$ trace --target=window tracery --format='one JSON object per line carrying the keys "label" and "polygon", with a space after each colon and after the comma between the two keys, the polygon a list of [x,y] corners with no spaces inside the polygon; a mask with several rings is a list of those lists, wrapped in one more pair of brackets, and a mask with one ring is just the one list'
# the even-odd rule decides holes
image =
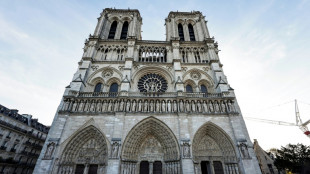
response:
{"label": "window tracery", "polygon": [[164,92],[166,91],[168,86],[167,83],[166,79],[159,75],[158,74],[150,73],[151,74],[147,74],[140,78],[138,84],[138,88],[140,92]]}

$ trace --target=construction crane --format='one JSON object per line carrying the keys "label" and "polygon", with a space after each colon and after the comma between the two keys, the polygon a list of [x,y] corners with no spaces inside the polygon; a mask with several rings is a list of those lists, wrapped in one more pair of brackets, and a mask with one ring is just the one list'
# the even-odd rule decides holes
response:
{"label": "construction crane", "polygon": [[246,119],[250,120],[263,122],[267,123],[280,125],[287,126],[298,126],[306,136],[310,138],[310,132],[307,126],[310,122],[310,119],[307,121],[303,123],[300,117],[300,115],[298,107],[297,100],[295,100],[295,111],[296,123],[285,122],[281,121],[272,120],[264,119],[249,117],[243,117]]}

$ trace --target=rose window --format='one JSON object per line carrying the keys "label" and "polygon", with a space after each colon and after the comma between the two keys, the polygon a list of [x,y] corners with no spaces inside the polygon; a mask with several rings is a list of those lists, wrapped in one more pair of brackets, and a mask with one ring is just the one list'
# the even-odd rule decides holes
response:
{"label": "rose window", "polygon": [[161,76],[157,74],[151,73],[152,74],[147,74],[140,78],[140,80],[138,82],[138,88],[140,92],[165,92],[167,89],[167,83],[166,79]]}

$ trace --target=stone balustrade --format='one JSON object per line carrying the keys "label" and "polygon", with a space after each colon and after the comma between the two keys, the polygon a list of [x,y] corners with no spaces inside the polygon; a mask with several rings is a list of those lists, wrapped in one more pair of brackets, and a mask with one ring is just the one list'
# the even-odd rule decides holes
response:
{"label": "stone balustrade", "polygon": [[67,112],[80,113],[84,112],[95,113],[123,112],[142,113],[191,113],[214,114],[237,114],[234,104],[234,98],[228,93],[194,93],[178,92],[156,93],[123,92],[114,93],[104,92],[95,93],[91,92],[76,92],[64,98],[64,103],[60,112]]}

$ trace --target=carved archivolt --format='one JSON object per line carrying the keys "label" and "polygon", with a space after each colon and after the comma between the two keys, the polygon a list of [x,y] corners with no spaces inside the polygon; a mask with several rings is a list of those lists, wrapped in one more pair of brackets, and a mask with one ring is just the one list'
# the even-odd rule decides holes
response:
{"label": "carved archivolt", "polygon": [[61,157],[60,161],[60,165],[63,166],[71,166],[77,164],[94,164],[105,165],[107,161],[106,162],[108,155],[108,148],[105,137],[104,136],[98,129],[93,126],[88,126],[88,127],[84,129],[79,132],[69,141],[64,150]]}
{"label": "carved archivolt", "polygon": [[193,142],[193,152],[194,160],[200,161],[210,157],[220,157],[220,159],[226,162],[232,162],[236,161],[236,155],[232,141],[228,135],[222,130],[217,126],[211,123],[207,123],[205,124],[199,128],[194,137]]}
{"label": "carved archivolt", "polygon": [[138,123],[135,127],[134,126],[128,134],[123,145],[122,154],[122,159],[126,161],[152,160],[154,160],[149,158],[154,158],[159,161],[161,157],[163,161],[179,160],[179,149],[178,145],[177,140],[173,133],[164,123],[154,117],[150,117]]}

